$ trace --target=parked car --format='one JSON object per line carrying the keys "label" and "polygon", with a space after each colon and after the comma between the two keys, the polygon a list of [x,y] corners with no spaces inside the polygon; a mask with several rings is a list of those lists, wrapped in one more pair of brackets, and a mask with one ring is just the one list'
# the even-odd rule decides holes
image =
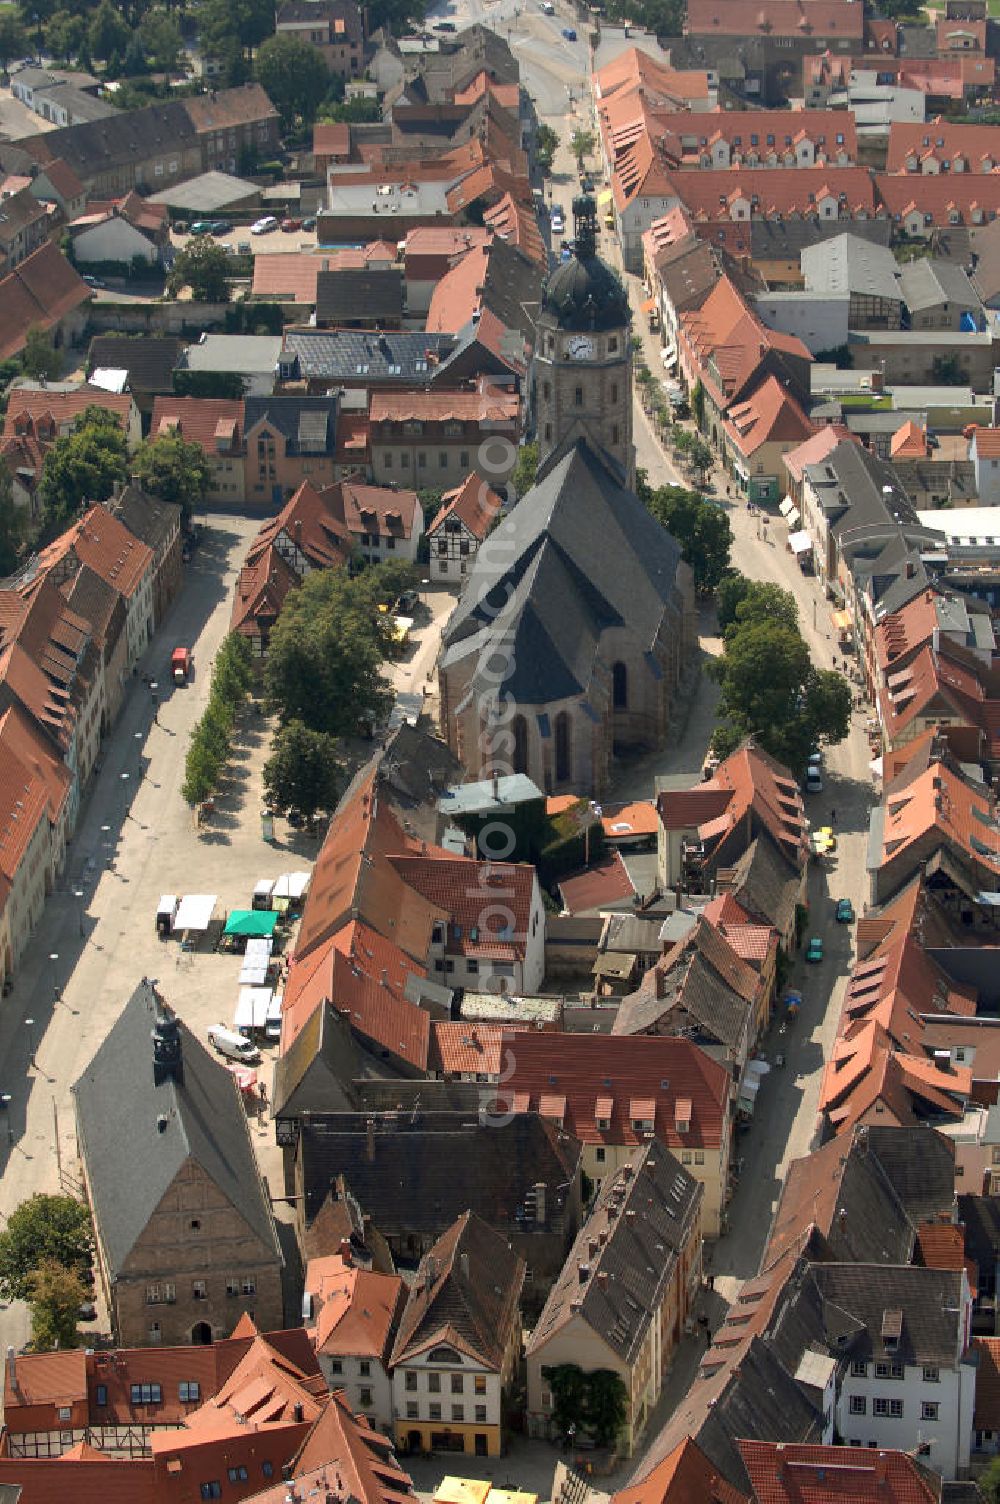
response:
{"label": "parked car", "polygon": [[850,924],[854,922],[855,918],[855,913],[852,902],[849,898],[842,898],[837,902],[836,909],[836,919],[838,923]]}
{"label": "parked car", "polygon": [[541,7],[542,12],[547,15],[554,15],[555,11],[555,7],[551,0],[543,0]]}
{"label": "parked car", "polygon": [[432,29],[439,32],[452,33],[456,32],[457,28],[455,23],[447,20],[433,23]]}
{"label": "parked car", "polygon": [[805,793],[812,794],[823,792],[824,784],[820,768],[814,765],[810,765],[806,770],[805,779]]}
{"label": "parked car", "polygon": [[260,218],[251,225],[250,230],[250,235],[260,235],[270,233],[274,231],[278,228],[278,221],[276,217],[272,215],[268,215]]}
{"label": "parked car", "polygon": [[575,29],[567,27],[562,29],[562,34],[565,39],[570,42],[576,42],[577,38],[577,33]]}
{"label": "parked car", "polygon": [[94,1300],[83,1300],[79,1307],[78,1314],[78,1320],[86,1322],[90,1322],[96,1320],[97,1316],[97,1309]]}
{"label": "parked car", "polygon": [[189,233],[189,222],[182,220],[175,220],[172,227],[175,233],[180,234],[185,234]]}
{"label": "parked car", "polygon": [[296,232],[302,229],[302,219],[294,217],[287,217],[281,221],[280,228],[283,233],[291,233]]}
{"label": "parked car", "polygon": [[590,194],[594,192],[594,181],[588,176],[583,176],[580,181],[581,191],[585,193]]}
{"label": "parked car", "polygon": [[822,962],[824,954],[822,938],[815,936],[809,940],[806,952],[805,959],[808,963],[817,963]]}
{"label": "parked car", "polygon": [[196,236],[207,235],[213,232],[213,228],[214,222],[206,219],[197,220],[191,224],[190,233]]}
{"label": "parked car", "polygon": [[556,234],[561,234],[565,228],[565,220],[563,212],[560,208],[556,207],[551,210],[550,223],[552,232]]}
{"label": "parked car", "polygon": [[311,216],[303,219],[301,227],[303,231],[311,232],[315,232],[317,227],[317,220],[315,216]]}
{"label": "parked car", "polygon": [[88,274],[83,274],[82,279],[89,288],[96,290],[105,289],[106,283],[95,276]]}
{"label": "parked car", "polygon": [[220,219],[212,222],[211,229],[212,236],[222,236],[228,234],[231,228],[230,222],[224,219]]}

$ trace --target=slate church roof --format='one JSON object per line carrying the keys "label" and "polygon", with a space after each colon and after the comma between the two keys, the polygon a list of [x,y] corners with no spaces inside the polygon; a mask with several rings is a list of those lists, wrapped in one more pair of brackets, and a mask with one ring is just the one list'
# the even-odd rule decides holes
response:
{"label": "slate church roof", "polygon": [[144,977],[84,1072],[73,1086],[79,1139],[86,1169],[97,1229],[112,1276],[121,1271],[169,1187],[188,1160],[195,1161],[241,1216],[262,1245],[281,1262],[273,1221],[253,1153],[245,1114],[233,1075],[212,1056],[181,1020],[176,1020],[181,1042],[182,1078],[169,1073],[157,1084],[154,1079],[152,1030],[157,1016],[153,987]]}
{"label": "slate church roof", "polygon": [[[682,607],[676,576],[681,558],[679,546],[624,485],[613,461],[605,461],[583,437],[561,454],[557,451],[534,486],[480,548],[467,587],[444,632],[441,665],[445,671],[467,657],[488,664],[492,639],[511,664],[502,689],[523,705],[541,705],[587,692],[605,629],[623,625],[637,638],[654,671],[652,654],[665,613]],[[495,694],[497,687],[492,669],[483,689]],[[477,692],[477,671],[473,673],[472,692]]]}

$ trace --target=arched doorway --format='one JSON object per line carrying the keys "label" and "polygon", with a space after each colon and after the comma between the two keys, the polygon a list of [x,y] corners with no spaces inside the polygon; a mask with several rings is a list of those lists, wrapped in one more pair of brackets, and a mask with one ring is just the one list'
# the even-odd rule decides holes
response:
{"label": "arched doorway", "polygon": [[512,761],[514,773],[527,774],[528,755],[527,744],[527,725],[524,715],[517,714],[512,721],[513,747],[513,754]]}
{"label": "arched doorway", "polygon": [[569,717],[566,711],[558,713],[555,722],[555,775],[557,783],[564,783],[571,779],[571,730]]}
{"label": "arched doorway", "polygon": [[191,1336],[191,1343],[194,1345],[210,1345],[213,1340],[212,1330],[211,1325],[207,1322],[203,1321],[195,1324],[192,1329]]}
{"label": "arched doorway", "polygon": [[628,673],[626,665],[621,661],[617,661],[613,664],[612,673],[613,703],[614,709],[626,709],[628,705]]}

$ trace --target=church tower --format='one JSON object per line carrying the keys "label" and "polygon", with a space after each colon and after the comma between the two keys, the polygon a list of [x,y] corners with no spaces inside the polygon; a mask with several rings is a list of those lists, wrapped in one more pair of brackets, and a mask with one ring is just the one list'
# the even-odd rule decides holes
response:
{"label": "church tower", "polygon": [[629,490],[634,488],[635,473],[632,426],[630,311],[625,287],[596,253],[596,208],[593,198],[583,197],[574,200],[575,254],[555,269],[544,288],[536,333],[535,368],[535,414],[540,463],[566,439],[583,436],[621,465]]}

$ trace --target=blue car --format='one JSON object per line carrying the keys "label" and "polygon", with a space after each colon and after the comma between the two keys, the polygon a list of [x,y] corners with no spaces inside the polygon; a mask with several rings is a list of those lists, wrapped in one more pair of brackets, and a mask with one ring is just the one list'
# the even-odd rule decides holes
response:
{"label": "blue car", "polygon": [[563,37],[568,41],[573,42],[577,42],[577,33],[575,29],[571,28],[563,28],[562,33]]}

